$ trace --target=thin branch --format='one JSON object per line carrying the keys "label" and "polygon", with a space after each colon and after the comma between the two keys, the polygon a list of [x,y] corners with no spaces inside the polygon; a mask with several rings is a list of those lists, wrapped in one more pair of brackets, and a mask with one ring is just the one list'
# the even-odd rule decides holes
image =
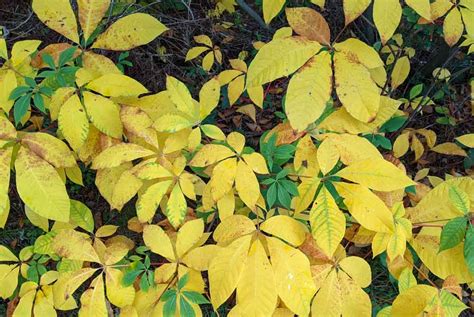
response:
{"label": "thin branch", "polygon": [[236,0],[236,1],[241,8],[249,15],[264,29],[271,31],[271,29],[263,20],[258,13],[257,13],[243,0]]}

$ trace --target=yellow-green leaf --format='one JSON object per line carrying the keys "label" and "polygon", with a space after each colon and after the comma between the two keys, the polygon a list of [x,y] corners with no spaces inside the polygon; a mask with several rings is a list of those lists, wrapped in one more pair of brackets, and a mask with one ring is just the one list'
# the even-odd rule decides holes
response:
{"label": "yellow-green leaf", "polygon": [[70,150],[64,142],[49,134],[40,132],[26,134],[22,139],[22,143],[26,145],[29,149],[32,152],[55,167],[57,168],[66,167],[72,167],[76,165],[76,161]]}
{"label": "yellow-green leaf", "polygon": [[319,247],[325,252],[327,256],[332,257],[338,246],[344,236],[346,227],[346,222],[344,214],[339,209],[331,193],[323,185],[315,201],[310,213],[311,232]]}
{"label": "yellow-green leaf", "polygon": [[169,200],[167,201],[165,213],[168,219],[172,225],[176,228],[180,226],[184,220],[186,215],[187,209],[187,204],[184,196],[180,188],[179,184],[176,184],[170,193]]}
{"label": "yellow-green leaf", "polygon": [[147,188],[145,192],[140,195],[137,201],[136,207],[137,211],[137,215],[140,222],[147,222],[151,220],[155,214],[158,207],[163,197],[168,190],[172,182],[170,179],[169,181],[165,181],[156,183]]}
{"label": "yellow-green leaf", "polygon": [[112,97],[136,97],[140,95],[149,92],[141,83],[130,77],[120,74],[113,73],[109,73],[99,77],[95,79],[88,83],[87,88],[88,88],[105,96]]}
{"label": "yellow-green leaf", "polygon": [[88,115],[90,119],[96,128],[102,132],[112,137],[117,138],[121,138],[123,129],[121,120],[120,119],[119,106],[112,101],[99,95],[88,92],[83,93],[84,100],[84,104]]}

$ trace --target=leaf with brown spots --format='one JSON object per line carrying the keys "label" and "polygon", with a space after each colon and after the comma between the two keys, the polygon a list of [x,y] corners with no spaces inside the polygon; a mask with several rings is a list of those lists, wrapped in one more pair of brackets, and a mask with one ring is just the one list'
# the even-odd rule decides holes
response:
{"label": "leaf with brown spots", "polygon": [[113,24],[103,33],[98,38],[91,48],[107,49],[119,51],[129,50],[136,47],[147,44],[168,29],[159,21],[150,15],[142,13],[135,13],[122,18],[117,21]]}
{"label": "leaf with brown spots", "polygon": [[319,42],[320,44],[327,45],[330,43],[330,39],[331,35],[329,26],[324,17],[318,12],[310,8],[299,7],[301,8],[286,8],[286,15],[289,23],[291,27],[296,33],[309,39]]}
{"label": "leaf with brown spots", "polygon": [[77,24],[75,16],[69,0],[57,0],[53,1],[49,0],[34,0],[32,4],[33,11],[34,11],[40,20],[50,28],[76,43],[79,43],[79,38]]}

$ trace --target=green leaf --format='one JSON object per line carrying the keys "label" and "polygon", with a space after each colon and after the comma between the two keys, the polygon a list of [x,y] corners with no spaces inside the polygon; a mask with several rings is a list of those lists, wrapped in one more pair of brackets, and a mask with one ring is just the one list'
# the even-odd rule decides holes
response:
{"label": "green leaf", "polygon": [[150,286],[148,279],[146,275],[147,274],[143,274],[140,279],[140,284],[139,282],[140,289],[146,292],[147,292]]}
{"label": "green leaf", "polygon": [[201,294],[195,291],[183,291],[181,294],[185,296],[189,301],[195,304],[208,304],[210,303],[207,298],[206,298]]}
{"label": "green leaf", "polygon": [[58,63],[60,68],[68,62],[72,60],[75,53],[77,49],[76,47],[70,47],[62,52],[59,57],[59,61]]}
{"label": "green leaf", "polygon": [[[163,307],[163,313],[164,317],[174,317],[176,312],[176,293],[174,293],[174,296],[170,296],[170,297],[165,303]],[[163,298],[164,297],[164,293],[162,297]]]}
{"label": "green leaf", "polygon": [[36,87],[37,83],[36,83],[35,79],[28,77],[24,77],[24,79],[27,85],[33,88]]}
{"label": "green leaf", "polygon": [[53,57],[49,54],[47,53],[43,53],[41,56],[43,60],[51,69],[55,69],[55,65]]}
{"label": "green leaf", "polygon": [[178,280],[177,286],[178,290],[182,289],[187,283],[189,279],[189,275],[187,272],[185,275]]}
{"label": "green leaf", "polygon": [[282,185],[278,184],[277,186],[277,190],[278,194],[277,193],[278,199],[278,200],[281,204],[284,207],[288,209],[292,208],[291,207],[291,198],[289,194],[286,190]]}
{"label": "green leaf", "polygon": [[31,87],[25,86],[18,86],[20,87],[16,87],[10,94],[9,99],[11,100],[15,100],[27,93],[31,91]]}
{"label": "green leaf", "polygon": [[277,188],[276,183],[273,183],[268,189],[266,195],[266,200],[270,208],[275,204],[277,197]]}
{"label": "green leaf", "polygon": [[122,284],[127,287],[132,285],[135,281],[138,276],[144,271],[142,270],[133,270],[131,271],[126,271],[124,275],[123,274]]}
{"label": "green leaf", "polygon": [[464,217],[458,217],[450,220],[443,228],[441,234],[440,243],[440,247],[439,252],[452,248],[461,243],[465,235],[466,231],[466,225],[467,219]]}
{"label": "green leaf", "polygon": [[16,101],[14,105],[14,115],[15,125],[19,125],[18,124],[26,113],[30,105],[31,93],[24,95],[18,99]]}
{"label": "green leaf", "polygon": [[185,317],[195,317],[195,313],[192,307],[186,299],[182,296],[180,296],[180,316]]}
{"label": "green leaf", "polygon": [[176,297],[177,295],[176,290],[172,289],[167,289],[163,294],[161,298],[161,300],[166,302],[170,300],[172,297]]}
{"label": "green leaf", "polygon": [[45,109],[44,100],[40,93],[37,93],[33,95],[33,99],[35,107],[41,111],[41,112],[45,113],[46,110]]}
{"label": "green leaf", "polygon": [[464,249],[464,255],[466,263],[471,274],[474,274],[474,226],[471,224],[469,224],[469,228],[467,230],[465,238]]}
{"label": "green leaf", "polygon": [[394,132],[400,129],[406,121],[407,119],[408,118],[403,116],[400,116],[392,118],[382,125],[380,129],[380,132]]}
{"label": "green leaf", "polygon": [[289,180],[283,180],[279,181],[279,184],[283,186],[286,190],[289,193],[293,196],[297,196],[299,194],[298,191],[297,187],[294,182],[293,182]]}
{"label": "green leaf", "polygon": [[423,84],[419,84],[415,86],[410,90],[409,97],[411,99],[413,99],[420,95],[423,90],[424,85]]}
{"label": "green leaf", "polygon": [[94,228],[94,221],[91,210],[87,206],[81,202],[76,200],[70,199],[70,218],[71,222],[83,229],[91,233],[93,232]]}

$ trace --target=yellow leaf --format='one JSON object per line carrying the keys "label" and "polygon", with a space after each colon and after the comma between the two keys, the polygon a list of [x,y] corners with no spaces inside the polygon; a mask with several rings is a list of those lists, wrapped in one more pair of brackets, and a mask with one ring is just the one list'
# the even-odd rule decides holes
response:
{"label": "yellow leaf", "polygon": [[181,225],[185,218],[187,210],[187,204],[184,196],[180,188],[179,184],[176,184],[172,190],[170,194],[169,199],[167,202],[166,207],[165,214],[172,225],[176,228]]}
{"label": "yellow leaf", "polygon": [[108,268],[105,275],[106,291],[107,297],[110,302],[114,305],[121,308],[132,304],[135,297],[135,290],[133,286],[123,286],[122,282],[123,278],[123,272],[117,269],[113,268]]}
{"label": "yellow leaf", "polygon": [[249,208],[253,209],[255,206],[260,196],[260,188],[259,183],[254,173],[250,167],[243,161],[239,160],[237,164],[237,168],[235,180],[235,187],[237,191],[239,196],[242,200]]}
{"label": "yellow leaf", "polygon": [[391,212],[381,199],[368,189],[365,187],[357,184],[337,183],[335,185],[337,190],[342,197],[344,197],[344,202],[352,216],[365,228],[377,232],[394,232],[394,224],[393,217]]}
{"label": "yellow leaf", "polygon": [[399,136],[398,136],[393,145],[393,149],[395,157],[399,158],[405,155],[407,152],[409,148],[409,139],[410,133],[404,133]]}
{"label": "yellow leaf", "polygon": [[8,70],[5,72],[3,72],[3,76],[0,75],[0,107],[5,113],[9,113],[14,103],[14,100],[10,99],[10,95],[13,90],[17,87],[17,80],[15,74],[13,70]]}
{"label": "yellow leaf", "polygon": [[36,213],[46,218],[59,221],[65,222],[69,221],[70,204],[68,195],[65,187],[61,179],[55,169],[48,163],[26,148],[22,147],[19,151],[15,163],[17,189],[21,199],[27,205]]}
{"label": "yellow leaf", "polygon": [[222,222],[218,225],[213,234],[213,239],[220,245],[226,245],[230,243],[236,239],[240,237],[251,233],[255,231],[255,226],[253,222],[248,217],[241,215],[232,215],[222,220]]}
{"label": "yellow leaf", "polygon": [[314,298],[311,309],[311,317],[338,317],[342,315],[342,308],[343,304],[342,291],[337,278],[337,273],[335,270],[331,270],[325,279],[323,284],[319,290]]}
{"label": "yellow leaf", "polygon": [[151,220],[155,214],[157,209],[163,197],[166,193],[173,181],[169,180],[170,181],[165,181],[154,184],[147,188],[145,192],[139,196],[136,206],[137,210],[137,214],[139,221],[143,223]]}
{"label": "yellow leaf", "polygon": [[[281,77],[288,76],[303,65],[322,48],[319,43],[305,39],[301,37],[289,37],[274,40],[264,45],[258,52],[249,67],[246,86],[251,87],[259,86],[272,81]],[[280,49],[284,46],[284,50]]]}
{"label": "yellow leaf", "polygon": [[0,262],[17,262],[19,261],[17,257],[6,247],[2,245],[0,245]]}
{"label": "yellow leaf", "polygon": [[194,101],[188,89],[184,83],[175,78],[171,76],[167,76],[166,81],[166,85],[167,91],[171,100],[176,106],[178,110],[182,112],[187,114],[192,117],[195,111]]}
{"label": "yellow leaf", "polygon": [[99,257],[94,249],[91,244],[91,242],[87,234],[81,233],[76,231],[72,229],[63,229],[58,232],[53,241],[53,248],[55,253],[62,257],[72,260],[76,260],[92,262],[101,263]]}
{"label": "yellow leaf", "polygon": [[[112,74],[106,74],[95,79],[88,83],[87,88],[88,88],[105,96],[110,97],[136,97],[140,95],[149,92],[141,83],[130,77],[120,74],[110,73]],[[87,94],[94,95],[89,93]],[[86,105],[87,108],[87,102]]]}
{"label": "yellow leaf", "polygon": [[193,269],[200,271],[207,271],[210,263],[217,253],[221,248],[216,245],[209,244],[199,248],[195,248],[186,253],[186,255],[182,258],[182,262],[187,266]]}
{"label": "yellow leaf", "polygon": [[220,98],[220,85],[217,79],[213,78],[204,84],[199,93],[200,105],[200,119],[203,120],[215,109],[219,102]]}
{"label": "yellow leaf", "polygon": [[370,298],[367,293],[362,290],[354,279],[350,278],[348,274],[346,274],[345,270],[339,270],[337,274],[343,299],[342,316],[349,316],[351,315],[356,316],[370,316],[372,312],[372,306]]}
{"label": "yellow leaf", "polygon": [[254,152],[250,154],[243,154],[242,157],[245,162],[250,166],[255,173],[262,174],[268,174],[269,172],[266,163],[265,159],[260,153]]}
{"label": "yellow leaf", "polygon": [[318,245],[324,252],[327,256],[332,257],[338,247],[344,236],[346,227],[346,220],[344,214],[339,209],[331,193],[323,185],[314,203],[310,213],[311,232]]}
{"label": "yellow leaf", "polygon": [[299,131],[305,130],[307,126],[317,120],[323,113],[330,98],[332,89],[332,76],[331,55],[326,52],[322,52],[309,60],[291,79],[289,83],[286,97],[285,110],[292,127]]}
{"label": "yellow leaf", "polygon": [[69,39],[76,43],[79,43],[78,29],[75,16],[69,0],[59,0],[55,1],[45,0],[34,0],[32,4],[33,11],[35,12],[39,19],[49,27]]}
{"label": "yellow leaf", "polygon": [[288,216],[282,215],[278,215],[270,218],[260,225],[260,229],[265,232],[281,239],[295,246],[300,246],[304,241],[306,237],[307,230],[304,224]]}
{"label": "yellow leaf", "polygon": [[110,0],[78,0],[79,21],[83,32],[84,38],[87,41],[91,35],[95,30],[101,21],[108,9],[110,4]]}
{"label": "yellow leaf", "polygon": [[315,195],[320,183],[321,179],[317,177],[308,178],[304,177],[302,183],[298,187],[298,196],[294,197],[293,202],[292,200],[292,205],[294,205],[295,211],[297,214],[307,209],[313,201]]}
{"label": "yellow leaf", "polygon": [[202,61],[202,66],[205,71],[209,72],[212,67],[214,63],[214,52],[212,51],[208,53],[204,56],[204,57]]}
{"label": "yellow leaf", "polygon": [[410,62],[408,56],[404,56],[399,59],[396,62],[391,75],[391,84],[393,89],[395,89],[401,85],[407,78],[410,72]]}
{"label": "yellow leaf", "polygon": [[246,261],[251,239],[250,235],[244,236],[236,240],[226,247],[221,249],[215,256],[211,262],[208,269],[211,300],[212,304],[215,310],[230,297],[239,282],[242,272],[245,266]]}
{"label": "yellow leaf", "polygon": [[10,182],[10,167],[12,156],[13,151],[13,147],[9,147],[2,150],[0,150],[0,216],[4,213],[8,213],[7,207],[9,206],[9,195],[8,197]]}
{"label": "yellow leaf", "polygon": [[443,28],[444,38],[446,42],[449,46],[453,46],[458,42],[462,35],[464,28],[460,12],[457,8],[453,8],[447,15],[444,21]]}
{"label": "yellow leaf", "polygon": [[345,18],[345,25],[347,25],[359,17],[367,8],[370,5],[371,1],[369,0],[344,0],[343,3],[344,12]]}
{"label": "yellow leaf", "polygon": [[49,134],[40,132],[33,133],[27,134],[22,138],[21,142],[28,147],[30,151],[57,168],[64,167],[71,167],[76,166],[76,161],[70,150],[64,142]]}
{"label": "yellow leaf", "polygon": [[43,231],[48,232],[49,230],[49,223],[48,219],[41,216],[32,211],[29,207],[25,205],[25,213],[28,219],[30,220],[32,224],[42,229]]}
{"label": "yellow leaf", "polygon": [[345,168],[339,171],[336,175],[351,181],[368,187],[378,191],[391,191],[404,188],[415,184],[411,179],[404,174],[404,172],[391,163],[380,158],[373,158],[356,162]]}
{"label": "yellow leaf", "polygon": [[380,101],[380,96],[379,89],[371,77],[370,71],[356,60],[352,59],[352,55],[348,55],[345,53],[336,53],[334,57],[334,63],[336,83],[336,91],[338,96],[347,112],[356,119],[366,123],[374,120],[378,112]]}
{"label": "yellow leaf", "polygon": [[160,255],[166,258],[171,261],[175,260],[175,255],[173,247],[170,239],[167,235],[162,228],[157,225],[148,225],[144,227],[143,234],[143,239],[146,246],[148,246],[153,253]]}
{"label": "yellow leaf", "polygon": [[245,76],[238,76],[238,77],[231,81],[228,86],[228,96],[230,105],[231,105],[235,104],[245,89]]}
{"label": "yellow leaf", "polygon": [[422,17],[429,21],[431,21],[431,9],[430,0],[405,0],[406,4]]}
{"label": "yellow leaf", "polygon": [[465,146],[470,148],[474,148],[474,133],[470,133],[472,134],[467,134],[457,137],[456,136],[456,140]]}
{"label": "yellow leaf", "polygon": [[213,139],[218,140],[224,141],[226,139],[225,135],[220,128],[214,125],[206,124],[205,125],[201,125],[201,128],[204,134],[209,137]]}
{"label": "yellow leaf", "polygon": [[15,264],[10,265],[2,264],[0,266],[0,282],[2,286],[0,289],[0,298],[6,299],[12,295],[16,289],[18,284],[18,277],[20,269],[19,265]]}
{"label": "yellow leaf", "polygon": [[110,100],[101,96],[88,92],[83,93],[84,100],[84,104],[88,115],[91,121],[97,129],[106,134],[112,137],[117,138],[121,138],[122,134],[122,123],[120,119],[119,108],[117,104]]}
{"label": "yellow leaf", "polygon": [[230,190],[232,190],[237,170],[237,158],[229,158],[217,164],[213,170],[212,175],[210,182],[211,190],[211,194],[214,201],[217,201],[224,197]]}
{"label": "yellow leaf", "polygon": [[101,33],[91,48],[115,50],[116,51],[124,51],[132,49],[139,46],[147,44],[168,29],[162,23],[152,16],[144,13],[134,13],[119,19],[113,24],[103,33]]}
{"label": "yellow leaf", "polygon": [[197,46],[195,47],[191,47],[193,48],[189,49],[186,55],[185,61],[189,61],[196,58],[197,57],[203,53],[209,50],[210,50],[210,48],[205,46]]}
{"label": "yellow leaf", "polygon": [[460,283],[471,282],[474,280],[473,275],[469,273],[469,271],[464,259],[463,251],[464,243],[461,243],[452,248],[439,252],[440,237],[441,233],[441,228],[423,227],[416,237],[410,243],[418,256],[419,256],[423,264],[427,266],[430,272],[443,279],[451,275],[454,275]]}
{"label": "yellow leaf", "polygon": [[245,145],[245,138],[241,133],[235,132],[231,132],[227,137],[227,142],[235,151],[236,152],[240,154],[242,152]]}
{"label": "yellow leaf", "polygon": [[94,160],[92,166],[93,169],[97,169],[108,168],[116,167],[126,162],[129,162],[141,158],[149,156],[155,153],[139,145],[132,143],[120,143],[110,147],[106,149],[97,156]]}
{"label": "yellow leaf", "polygon": [[71,147],[76,151],[82,146],[87,138],[89,130],[89,121],[78,96],[75,94],[69,98],[59,110],[58,121],[59,128],[62,134],[68,142]]}
{"label": "yellow leaf", "polygon": [[[262,86],[259,86],[255,87],[248,87],[247,90],[249,97],[255,105],[262,109],[263,109],[263,105],[265,94]],[[252,115],[248,114],[252,119],[253,119]],[[238,109],[241,109],[246,106],[243,106]],[[238,110],[237,110],[237,112],[242,112]]]}
{"label": "yellow leaf", "polygon": [[324,45],[329,45],[331,35],[329,26],[323,16],[318,12],[310,8],[300,7],[296,8],[288,8],[285,10],[288,22],[291,27],[297,34],[305,37],[311,40],[316,41]]}
{"label": "yellow leaf", "polygon": [[425,308],[430,304],[437,295],[437,289],[433,287],[426,285],[415,285],[397,296],[393,303],[392,308],[392,317],[414,317],[424,315]]}
{"label": "yellow leaf", "polygon": [[400,23],[401,18],[402,14],[402,8],[399,0],[374,0],[373,18],[376,27],[380,35],[381,40],[383,45],[392,37],[398,27]]}
{"label": "yellow leaf", "polygon": [[467,156],[466,152],[459,146],[457,144],[449,142],[448,142],[437,145],[431,149],[431,150],[438,153],[447,155],[466,156]]}
{"label": "yellow leaf", "polygon": [[320,145],[317,152],[317,158],[319,166],[323,175],[328,174],[336,165],[339,161],[340,155],[335,143],[336,141],[331,138],[325,138]]}
{"label": "yellow leaf", "polygon": [[293,248],[276,238],[267,238],[268,246],[270,253],[271,261],[275,276],[276,285],[276,289],[280,298],[288,308],[298,315],[305,316],[309,315],[311,300],[316,292],[316,288],[311,276],[310,265],[308,258],[302,252],[297,249]]}
{"label": "yellow leaf", "polygon": [[182,257],[199,242],[204,233],[204,222],[200,219],[196,219],[191,221],[186,222],[180,229],[177,235],[176,245],[176,249],[177,257],[180,258]]}
{"label": "yellow leaf", "polygon": [[237,286],[237,306],[240,306],[241,312],[244,316],[270,316],[275,309],[277,302],[277,293],[275,287],[275,280],[272,268],[261,242],[257,239],[251,245],[244,268]]}
{"label": "yellow leaf", "polygon": [[263,12],[264,20],[266,24],[270,24],[270,23],[274,17],[276,17],[283,7],[286,1],[287,0],[263,0],[263,5],[262,3],[263,8]]}
{"label": "yellow leaf", "polygon": [[104,283],[102,275],[98,275],[91,283],[92,288],[87,289],[81,296],[81,306],[78,313],[78,317],[104,317],[108,316],[108,312],[107,307],[105,296]]}
{"label": "yellow leaf", "polygon": [[341,260],[339,263],[340,268],[361,288],[365,288],[369,286],[372,280],[371,269],[369,265],[363,258],[355,256],[351,256]]}

